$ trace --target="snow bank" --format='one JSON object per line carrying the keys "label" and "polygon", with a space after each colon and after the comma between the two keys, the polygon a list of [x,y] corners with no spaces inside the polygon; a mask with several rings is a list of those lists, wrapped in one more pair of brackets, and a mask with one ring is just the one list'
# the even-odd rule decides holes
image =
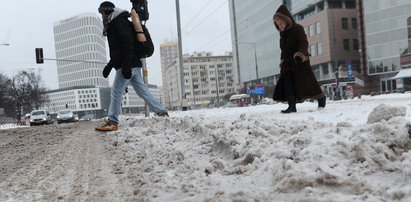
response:
{"label": "snow bank", "polygon": [[285,119],[285,115],[273,112],[262,114],[252,108],[246,113],[219,113],[215,115],[204,110],[201,115],[190,116],[187,112],[184,117],[158,118],[141,118],[125,117],[119,131],[115,132],[118,139],[116,145],[119,152],[119,167],[124,167],[124,172],[131,180],[136,188],[135,194],[142,195],[142,200],[165,201],[273,201],[350,201],[411,200],[411,125],[408,119],[404,118],[404,108],[380,105],[371,113],[367,113],[369,122],[353,126],[350,120],[333,123],[315,121],[316,115],[335,112],[327,109],[319,111],[310,111],[312,116],[295,118],[295,120]]}
{"label": "snow bank", "polygon": [[396,107],[390,106],[383,104],[380,105],[374,109],[368,117],[368,119],[367,123],[374,123],[379,122],[383,120],[388,120],[394,117],[398,117],[399,116],[404,117],[406,114],[406,107]]}

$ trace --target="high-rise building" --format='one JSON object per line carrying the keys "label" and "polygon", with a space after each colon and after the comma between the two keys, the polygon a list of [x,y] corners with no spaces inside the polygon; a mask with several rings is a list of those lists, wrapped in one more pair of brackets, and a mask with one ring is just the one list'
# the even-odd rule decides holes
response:
{"label": "high-rise building", "polygon": [[[103,63],[107,63],[105,40],[102,35],[103,29],[102,22],[95,13],[85,13],[54,23],[54,30],[55,46],[57,62],[57,70],[58,74],[59,88],[65,88],[79,86],[88,86],[92,85],[98,87],[109,87],[109,81],[103,77],[101,72],[105,65]],[[90,61],[89,63],[64,61],[62,60]]]}
{"label": "high-rise building", "polygon": [[161,62],[162,78],[163,86],[162,90],[163,98],[163,103],[166,108],[172,108],[169,106],[181,106],[181,102],[180,89],[181,82],[180,81],[180,74],[179,59],[178,61],[179,55],[179,50],[177,42],[167,42],[169,43],[160,44],[160,54]]}
{"label": "high-rise building", "polygon": [[[397,0],[393,1],[379,0],[359,0],[359,4],[362,8],[359,13],[363,16],[363,31],[361,39],[365,48],[362,53],[364,65],[369,74],[378,76],[379,80],[379,91],[383,92],[401,89],[407,84],[411,91],[411,79],[396,79],[397,73],[410,66],[411,62],[410,50],[411,42],[411,1],[407,0]],[[405,77],[401,78],[411,78],[411,72],[407,74],[402,73]],[[402,85],[397,87],[397,82]]]}
{"label": "high-rise building", "polygon": [[243,89],[251,87],[257,83],[261,83],[274,85],[277,81],[280,70],[278,67],[280,60],[279,35],[273,24],[272,17],[279,6],[284,3],[289,5],[289,1],[279,0],[246,0],[229,0],[230,19],[232,39],[233,55],[233,64],[235,68],[235,79],[240,84]]}

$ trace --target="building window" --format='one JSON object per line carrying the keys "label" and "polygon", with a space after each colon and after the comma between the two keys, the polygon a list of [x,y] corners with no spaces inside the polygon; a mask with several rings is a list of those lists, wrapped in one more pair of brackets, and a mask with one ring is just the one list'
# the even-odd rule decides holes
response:
{"label": "building window", "polygon": [[359,40],[357,39],[353,39],[353,50],[354,50],[358,51],[359,49]]}
{"label": "building window", "polygon": [[314,36],[314,29],[313,25],[309,25],[308,28],[309,32],[309,36]]}
{"label": "building window", "polygon": [[311,45],[310,48],[310,52],[311,56],[316,56],[315,47],[316,49],[315,45]]}
{"label": "building window", "polygon": [[357,30],[358,26],[358,23],[356,18],[352,18],[352,29]]}
{"label": "building window", "polygon": [[342,2],[337,0],[331,0],[333,1],[328,1],[328,7],[331,9],[341,9],[342,7]]}
{"label": "building window", "polygon": [[317,51],[318,55],[322,55],[323,53],[322,47],[322,43],[318,43],[316,44],[317,46]]}
{"label": "building window", "polygon": [[342,29],[347,30],[348,30],[348,18],[342,18]]}
{"label": "building window", "polygon": [[345,1],[345,7],[348,9],[355,9],[356,7],[356,1]]}
{"label": "building window", "polygon": [[343,39],[343,48],[345,51],[349,51],[350,49],[350,40],[348,39]]}
{"label": "building window", "polygon": [[315,23],[316,30],[316,34],[320,34],[321,32],[321,24],[319,21]]}

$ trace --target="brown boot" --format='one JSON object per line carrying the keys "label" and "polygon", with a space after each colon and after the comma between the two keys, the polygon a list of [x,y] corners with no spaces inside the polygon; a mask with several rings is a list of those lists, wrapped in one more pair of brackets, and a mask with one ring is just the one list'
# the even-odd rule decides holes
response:
{"label": "brown boot", "polygon": [[101,126],[95,128],[95,130],[100,131],[114,131],[118,130],[118,124],[114,122],[108,121],[105,125]]}
{"label": "brown boot", "polygon": [[158,115],[158,116],[165,117],[169,117],[169,115],[166,111],[165,113],[159,114]]}

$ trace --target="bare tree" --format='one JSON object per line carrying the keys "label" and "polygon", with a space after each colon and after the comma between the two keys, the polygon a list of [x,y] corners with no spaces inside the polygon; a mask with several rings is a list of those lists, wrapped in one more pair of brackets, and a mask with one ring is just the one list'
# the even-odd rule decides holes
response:
{"label": "bare tree", "polygon": [[19,122],[22,115],[22,111],[28,113],[34,109],[38,109],[44,103],[48,102],[48,99],[45,93],[46,89],[42,84],[42,81],[40,75],[36,75],[33,73],[29,73],[25,71],[21,71],[10,80],[9,79],[7,83],[8,89],[8,94],[11,98],[11,99],[14,104],[17,117],[16,118]]}
{"label": "bare tree", "polygon": [[43,105],[48,102],[49,102],[48,96],[45,93],[47,89],[42,85],[43,83],[40,75],[31,74],[29,78],[30,78],[29,94],[30,99],[29,100],[28,104],[30,109],[30,111],[34,109],[38,109]]}

